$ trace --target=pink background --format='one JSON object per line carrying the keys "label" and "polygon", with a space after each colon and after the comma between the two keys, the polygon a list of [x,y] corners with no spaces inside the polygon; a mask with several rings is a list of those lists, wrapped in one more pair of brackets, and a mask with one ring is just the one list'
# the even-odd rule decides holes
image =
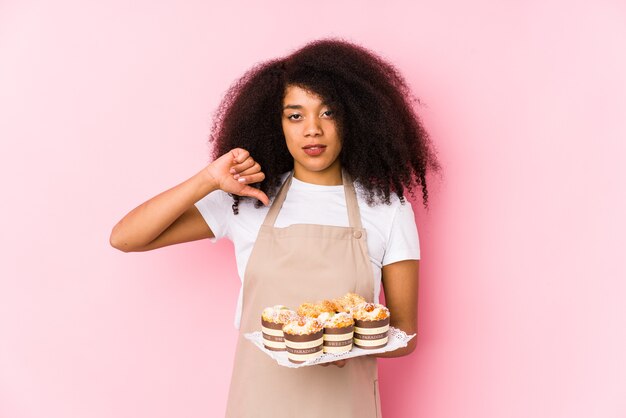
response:
{"label": "pink background", "polygon": [[223,415],[236,336],[232,323],[238,287],[231,243],[196,242],[145,253],[123,254],[107,244],[111,227],[133,207],[198,172],[208,160],[207,140],[212,114],[228,86],[255,62],[285,54],[312,39],[335,34],[365,45],[395,63],[423,102],[422,116],[437,145],[445,171],[443,180],[432,179],[430,213],[415,207],[422,246],[418,349],[409,357],[379,361],[384,416],[441,418],[626,417],[626,315],[622,300],[626,292],[623,258],[626,175],[622,167],[626,150],[626,7],[622,1],[489,1],[385,2],[385,9],[360,1],[280,2],[54,1],[3,0],[0,4],[0,136],[2,140],[0,174],[2,202],[0,284],[0,418],[210,417]]}

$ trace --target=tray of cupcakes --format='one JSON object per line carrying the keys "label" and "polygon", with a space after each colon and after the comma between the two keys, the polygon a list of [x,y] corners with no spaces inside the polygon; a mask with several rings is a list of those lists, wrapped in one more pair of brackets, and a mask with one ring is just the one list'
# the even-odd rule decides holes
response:
{"label": "tray of cupcakes", "polygon": [[366,302],[360,295],[349,293],[339,298],[311,303],[303,303],[296,310],[280,305],[265,308],[261,314],[261,331],[244,334],[247,339],[283,366],[294,368],[326,363],[349,358],[395,350],[406,346],[415,335],[408,335],[402,331],[390,326],[390,312],[384,305]]}

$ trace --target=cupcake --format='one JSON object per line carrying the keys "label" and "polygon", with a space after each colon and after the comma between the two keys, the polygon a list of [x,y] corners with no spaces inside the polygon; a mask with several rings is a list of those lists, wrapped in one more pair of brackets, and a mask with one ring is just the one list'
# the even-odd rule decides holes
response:
{"label": "cupcake", "polygon": [[338,312],[338,307],[335,302],[334,300],[323,300],[319,302],[318,303],[318,310],[322,313],[329,313],[333,314],[337,312]]}
{"label": "cupcake", "polygon": [[324,321],[323,348],[323,353],[333,353],[338,354],[347,352],[351,350],[352,346],[354,330],[354,321],[352,315],[344,312],[340,312],[333,315]]}
{"label": "cupcake", "polygon": [[302,363],[308,360],[321,356],[323,353],[323,324],[317,318],[303,317],[297,319],[289,322],[283,326],[284,340],[286,347],[288,358],[292,363]]}
{"label": "cupcake", "polygon": [[316,303],[312,303],[308,302],[302,304],[298,307],[297,312],[299,316],[304,316],[308,317],[317,318],[322,314],[334,314],[337,310],[336,304],[330,300],[324,300]]}
{"label": "cupcake", "polygon": [[317,308],[315,303],[307,302],[305,302],[300,305],[297,309],[297,314],[302,317],[308,317],[317,318],[320,312]]}
{"label": "cupcake", "polygon": [[273,351],[284,351],[286,350],[282,328],[284,324],[298,317],[297,316],[296,312],[282,305],[276,305],[264,309],[261,316],[263,344],[266,349]]}
{"label": "cupcake", "polygon": [[341,312],[345,312],[349,313],[351,309],[360,304],[367,301],[361,296],[357,294],[353,293],[348,293],[340,298],[335,299],[333,302],[336,308],[336,311]]}
{"label": "cupcake", "polygon": [[379,304],[369,303],[363,303],[354,307],[351,311],[355,321],[354,336],[354,346],[364,349],[374,349],[384,347],[388,341],[388,333],[390,321],[390,311],[384,306]]}

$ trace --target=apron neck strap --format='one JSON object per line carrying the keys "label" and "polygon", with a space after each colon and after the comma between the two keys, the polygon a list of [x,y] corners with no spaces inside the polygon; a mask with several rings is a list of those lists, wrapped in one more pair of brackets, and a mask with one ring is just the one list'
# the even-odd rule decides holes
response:
{"label": "apron neck strap", "polygon": [[[342,168],[342,178],[350,227],[360,229],[362,228],[360,212],[355,189],[351,178],[347,171]],[[294,172],[292,170],[280,188],[275,199],[272,203],[263,223],[266,226],[274,226],[276,220],[281,209],[291,184]]]}
{"label": "apron neck strap", "polygon": [[353,182],[351,177],[347,171],[342,169],[342,176],[347,207],[348,211],[349,225],[354,228],[362,229],[361,218],[356,193]]}

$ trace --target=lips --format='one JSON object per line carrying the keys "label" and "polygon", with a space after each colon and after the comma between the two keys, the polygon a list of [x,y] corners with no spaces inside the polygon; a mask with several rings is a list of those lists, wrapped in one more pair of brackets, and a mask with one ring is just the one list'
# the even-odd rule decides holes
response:
{"label": "lips", "polygon": [[325,151],[326,147],[326,145],[320,144],[309,144],[302,147],[302,148],[307,155],[312,156],[317,156],[321,154]]}

